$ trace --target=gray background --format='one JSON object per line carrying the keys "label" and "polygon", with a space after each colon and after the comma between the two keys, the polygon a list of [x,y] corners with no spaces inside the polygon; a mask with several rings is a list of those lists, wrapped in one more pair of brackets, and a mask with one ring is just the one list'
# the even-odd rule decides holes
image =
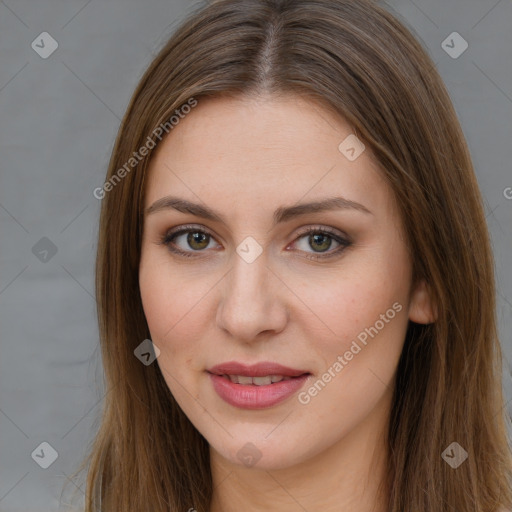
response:
{"label": "gray background", "polygon": [[[70,479],[94,435],[101,409],[103,391],[93,286],[99,202],[91,192],[102,184],[118,125],[133,89],[149,62],[180,21],[197,4],[179,0],[102,0],[47,0],[36,2],[25,0],[0,0],[0,218],[1,222],[0,285],[1,324],[0,467],[0,512],[69,510],[66,494],[61,496],[63,483],[83,497],[84,482]],[[510,0],[391,0],[387,2],[426,44],[448,87],[468,140],[484,199],[495,252],[498,281],[498,311],[500,330],[506,357],[504,383],[508,400],[512,399],[512,382],[508,361],[512,360],[512,287],[511,256],[512,186],[512,4]],[[41,468],[30,455],[43,442],[47,441],[59,455],[48,469]],[[30,45],[43,32],[48,32],[59,44],[55,52],[44,60]],[[453,31],[460,33],[470,47],[457,58],[451,57],[441,45]],[[462,48],[459,41],[447,39],[452,53]]]}

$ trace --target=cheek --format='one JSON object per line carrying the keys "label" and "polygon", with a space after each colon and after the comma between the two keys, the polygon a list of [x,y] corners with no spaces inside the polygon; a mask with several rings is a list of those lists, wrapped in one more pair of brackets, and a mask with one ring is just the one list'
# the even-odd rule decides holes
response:
{"label": "cheek", "polygon": [[205,328],[204,324],[207,314],[205,307],[206,301],[202,299],[214,284],[191,276],[174,268],[172,273],[170,264],[160,255],[151,254],[142,258],[139,273],[139,283],[143,307],[152,342],[161,350],[156,361],[171,392],[187,415],[192,415],[194,401],[191,402],[191,396],[197,396],[196,382],[191,378],[197,370],[204,370],[197,367],[201,336]]}
{"label": "cheek", "polygon": [[[392,388],[392,383],[403,345],[408,322],[406,302],[407,290],[402,283],[383,272],[373,272],[369,271],[341,279],[338,284],[324,285],[324,294],[311,293],[308,299],[322,321],[329,329],[322,329],[323,335],[312,338],[312,329],[308,337],[315,340],[314,344],[310,343],[322,365],[314,379],[299,397],[301,403],[314,409],[317,422],[327,425],[326,429],[340,435],[349,431],[369,414]],[[341,414],[343,421],[339,420]]]}
{"label": "cheek", "polygon": [[[368,267],[341,271],[324,278],[315,275],[314,284],[304,285],[295,292],[314,314],[312,320],[315,327],[325,333],[325,348],[336,350],[348,349],[352,340],[357,338],[359,334],[377,323],[377,327],[383,330],[391,331],[396,318],[400,317],[398,309],[405,313],[408,288],[405,275],[401,277],[385,266],[380,265],[376,267]],[[399,331],[403,330],[403,321],[401,321]]]}
{"label": "cheek", "polygon": [[205,298],[215,284],[213,279],[206,276],[200,279],[180,270],[177,266],[172,267],[163,256],[150,254],[140,260],[139,283],[144,312],[153,341],[156,345],[168,355],[176,356],[182,359],[190,354],[195,344],[195,340],[199,340],[207,314],[205,308],[207,302]]}
{"label": "cheek", "polygon": [[382,243],[380,247],[374,246],[358,253],[357,258],[349,259],[334,272],[319,279],[317,274],[313,283],[304,284],[298,294],[316,315],[308,320],[304,319],[302,326],[307,338],[316,340],[308,345],[316,352],[317,361],[322,361],[318,379],[326,372],[325,379],[329,390],[324,393],[322,382],[311,391],[311,396],[322,395],[314,405],[325,412],[333,410],[333,404],[343,404],[354,413],[354,417],[361,417],[375,405],[392,381],[402,349],[408,323],[407,305],[410,282],[408,258],[404,248]]}

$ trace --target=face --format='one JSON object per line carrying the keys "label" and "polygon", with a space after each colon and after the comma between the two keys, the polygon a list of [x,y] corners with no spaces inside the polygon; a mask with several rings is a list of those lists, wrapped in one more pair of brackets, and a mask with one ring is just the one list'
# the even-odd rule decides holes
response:
{"label": "face", "polygon": [[[142,302],[153,343],[160,349],[158,364],[175,399],[196,428],[206,438],[216,456],[232,464],[250,465],[251,456],[262,469],[280,469],[304,462],[342,443],[364,426],[379,432],[390,402],[394,377],[409,320],[427,322],[430,314],[422,287],[412,288],[411,263],[394,198],[369,151],[354,144],[352,127],[314,102],[291,96],[286,99],[268,97],[237,99],[216,98],[200,99],[196,108],[179,123],[157,149],[150,166],[145,194],[145,213],[139,277]],[[223,364],[236,362],[247,367],[236,367]]]}

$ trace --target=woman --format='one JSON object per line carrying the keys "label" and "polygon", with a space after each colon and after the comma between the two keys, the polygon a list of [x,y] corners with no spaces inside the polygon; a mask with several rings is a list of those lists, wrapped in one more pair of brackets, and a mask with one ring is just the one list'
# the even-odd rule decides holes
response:
{"label": "woman", "polygon": [[102,200],[97,266],[97,293],[103,360],[107,383],[102,423],[89,456],[86,510],[131,511],[331,510],[443,512],[448,510],[489,512],[512,507],[510,447],[507,442],[491,250],[479,190],[464,137],[447,93],[430,58],[404,26],[382,8],[366,0],[221,0],[196,11],[175,33],[150,66],[136,90],[121,125],[104,186],[97,192]]}

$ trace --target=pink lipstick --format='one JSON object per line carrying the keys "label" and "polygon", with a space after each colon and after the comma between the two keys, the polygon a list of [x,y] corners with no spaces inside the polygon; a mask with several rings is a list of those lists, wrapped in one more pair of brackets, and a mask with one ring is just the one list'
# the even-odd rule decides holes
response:
{"label": "pink lipstick", "polygon": [[233,406],[245,409],[261,409],[273,406],[283,401],[292,395],[302,387],[311,373],[305,370],[295,369],[271,362],[262,362],[251,365],[246,365],[232,361],[217,365],[207,370],[211,378],[214,389],[223,400]]}

